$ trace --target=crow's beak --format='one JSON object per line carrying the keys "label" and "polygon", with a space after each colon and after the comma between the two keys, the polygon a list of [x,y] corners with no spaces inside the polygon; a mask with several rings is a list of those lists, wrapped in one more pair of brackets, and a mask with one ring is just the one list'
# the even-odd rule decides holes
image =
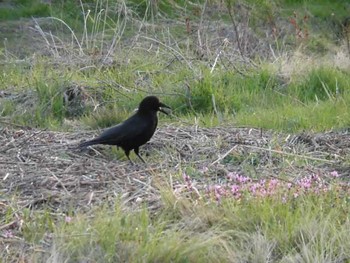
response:
{"label": "crow's beak", "polygon": [[[162,103],[159,103],[159,111],[163,112],[164,114],[169,115],[170,111],[171,113],[171,108],[168,106]],[[167,110],[163,109],[165,108],[169,110]]]}

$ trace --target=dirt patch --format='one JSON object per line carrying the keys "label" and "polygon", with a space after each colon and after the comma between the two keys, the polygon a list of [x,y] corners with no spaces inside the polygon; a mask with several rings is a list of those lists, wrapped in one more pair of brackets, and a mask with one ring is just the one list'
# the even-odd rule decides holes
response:
{"label": "dirt patch", "polygon": [[350,171],[350,139],[348,131],[317,134],[302,134],[291,136],[287,134],[277,134],[250,128],[217,128],[207,129],[196,127],[177,127],[170,125],[159,129],[151,141],[141,148],[148,164],[139,163],[136,157],[134,166],[125,159],[118,160],[108,146],[99,146],[84,152],[77,150],[76,146],[83,138],[88,139],[94,136],[94,132],[67,133],[37,130],[2,128],[0,136],[0,184],[1,202],[5,207],[11,196],[16,196],[16,201],[20,207],[50,207],[55,210],[65,211],[72,208],[85,209],[92,205],[103,204],[119,196],[131,206],[145,200],[151,209],[156,209],[160,204],[159,182],[165,182],[172,187],[183,184],[180,180],[168,180],[182,172],[188,173],[195,180],[198,190],[209,184],[224,182],[228,172],[237,172],[254,178],[283,176],[293,181],[307,173],[317,173],[328,177],[331,171],[337,170],[343,180],[348,184]]}

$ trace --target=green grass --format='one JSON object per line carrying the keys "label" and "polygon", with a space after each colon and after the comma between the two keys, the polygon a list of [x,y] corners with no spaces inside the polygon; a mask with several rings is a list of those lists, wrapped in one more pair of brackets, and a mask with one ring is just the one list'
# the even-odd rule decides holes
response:
{"label": "green grass", "polygon": [[323,0],[319,1],[315,0],[299,0],[295,1],[291,0],[283,0],[279,3],[287,6],[289,8],[300,9],[300,7],[304,8],[304,9],[309,11],[313,16],[318,17],[324,19],[331,19],[331,17],[339,18],[340,17],[346,17],[348,13],[347,12],[350,7],[347,0],[342,0],[334,2],[327,0]]}
{"label": "green grass", "polygon": [[[297,199],[291,199],[285,203],[277,196],[261,199],[246,199],[239,201],[228,198],[219,205],[214,202],[175,197],[171,191],[163,189],[163,207],[154,215],[146,207],[133,211],[124,206],[118,201],[111,207],[96,208],[88,215],[79,213],[71,214],[69,222],[63,217],[52,218],[47,212],[36,212],[24,216],[24,224],[23,233],[26,240],[34,245],[51,233],[52,239],[52,248],[45,253],[35,252],[32,257],[38,259],[57,258],[61,261],[80,261],[87,258],[99,262],[114,262],[118,261],[139,262],[190,262],[197,261],[206,262],[235,260],[235,262],[294,262],[299,259],[308,262],[313,260],[337,262],[349,260],[350,239],[348,234],[349,222],[347,218],[349,211],[348,201],[344,195],[338,194],[336,190],[320,195],[307,194]],[[59,221],[53,225],[54,219]]]}
{"label": "green grass", "polygon": [[321,102],[316,105],[312,104],[302,105],[298,106],[288,105],[277,107],[273,109],[260,109],[259,112],[247,113],[238,114],[235,119],[237,123],[249,126],[254,126],[291,132],[306,130],[317,131],[323,131],[333,129],[347,128],[350,123],[350,118],[348,106],[349,96],[345,100]]}
{"label": "green grass", "polygon": [[[154,218],[144,209],[137,213],[123,211],[119,204],[116,204],[113,212],[108,209],[103,209],[95,212],[94,218],[87,218],[84,216],[74,216],[72,224],[65,224],[57,229],[57,235],[63,237],[57,239],[56,246],[58,250],[54,252],[65,258],[75,261],[79,261],[87,256],[94,260],[106,262],[124,261],[135,262],[142,258],[142,261],[163,261],[190,262],[194,260],[207,260],[208,251],[216,248],[223,251],[220,247],[220,237],[215,236],[215,230],[201,233],[195,233],[189,226],[185,226],[179,222],[175,222],[170,218],[159,217]],[[225,255],[216,254],[221,260],[225,260]],[[214,259],[214,253],[209,259]],[[68,233],[71,238],[66,239]]]}
{"label": "green grass", "polygon": [[2,7],[1,5],[0,8],[0,21],[15,20],[15,19],[24,18],[36,17],[49,16],[50,12],[50,8],[48,4],[44,4],[39,0],[19,0],[11,1],[5,0]]}
{"label": "green grass", "polygon": [[[160,70],[159,58],[144,57],[155,62],[151,67],[144,65],[143,61],[135,60],[131,65],[105,69],[101,71],[97,69],[92,69],[88,72],[81,72],[59,67],[53,71],[46,62],[34,65],[30,68],[10,65],[4,66],[2,79],[4,87],[12,86],[16,96],[11,96],[0,105],[2,116],[12,119],[19,124],[37,127],[44,127],[59,128],[63,123],[64,119],[71,118],[83,122],[93,128],[110,126],[131,115],[141,99],[147,94],[172,94],[171,96],[161,95],[162,100],[173,108],[173,113],[178,118],[191,119],[195,116],[202,116],[203,123],[211,123],[222,124],[227,120],[232,121],[237,125],[245,125],[291,132],[307,129],[315,131],[344,128],[348,127],[350,120],[348,105],[350,100],[349,88],[350,84],[350,77],[341,70],[325,67],[315,68],[305,73],[293,75],[288,83],[283,83],[279,78],[279,73],[262,65],[262,69],[247,71],[246,76],[224,72],[218,72],[212,75],[206,68],[202,72],[203,78],[190,80],[186,84],[182,84],[182,75],[190,74],[190,70],[178,67],[174,68],[174,72],[179,71],[179,75]],[[75,114],[64,100],[64,95],[68,87],[74,86],[74,83],[81,83],[86,96]],[[145,72],[141,75],[134,74],[135,70]],[[182,85],[188,85],[189,89]]]}

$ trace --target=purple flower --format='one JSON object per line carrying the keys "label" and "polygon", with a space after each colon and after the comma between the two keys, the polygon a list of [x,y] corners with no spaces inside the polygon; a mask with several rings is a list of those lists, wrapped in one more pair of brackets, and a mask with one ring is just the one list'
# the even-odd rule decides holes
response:
{"label": "purple flower", "polygon": [[183,174],[183,178],[186,183],[188,189],[191,190],[192,190],[192,182],[190,177],[184,173]]}
{"label": "purple flower", "polygon": [[261,188],[261,185],[258,183],[255,183],[251,184],[249,188],[250,192],[254,195],[256,195],[257,190]]}
{"label": "purple flower", "polygon": [[259,183],[263,188],[265,186],[266,180],[265,179],[261,179],[259,182]]}
{"label": "purple flower", "polygon": [[231,187],[231,191],[232,195],[236,198],[240,198],[241,196],[241,191],[240,193],[241,187],[239,185],[233,184]]}
{"label": "purple flower", "polygon": [[236,174],[235,178],[237,182],[243,184],[247,182],[249,182],[252,180],[248,177],[247,177],[240,175]]}
{"label": "purple flower", "polygon": [[220,185],[215,185],[215,192],[218,193],[222,196],[222,195],[226,195],[226,191],[224,187]]}
{"label": "purple flower", "polygon": [[271,192],[276,189],[276,188],[278,185],[279,181],[276,179],[272,179],[269,181],[268,188],[270,192]]}
{"label": "purple flower", "polygon": [[190,177],[185,173],[183,173],[183,180],[186,182],[190,181]]}
{"label": "purple flower", "polygon": [[339,177],[340,177],[340,176],[337,171],[333,170],[335,171],[333,171],[330,173],[332,177],[336,178]]}
{"label": "purple flower", "polygon": [[315,181],[321,181],[321,179],[318,174],[312,174],[311,177],[312,180]]}
{"label": "purple flower", "polygon": [[311,188],[311,183],[312,185],[311,178],[303,177],[305,178],[300,179],[298,183],[300,187],[305,188],[303,189],[307,189]]}
{"label": "purple flower", "polygon": [[214,194],[217,201],[218,202],[220,203],[222,195],[223,195],[222,188],[221,186],[217,185],[215,185],[214,188]]}
{"label": "purple flower", "polygon": [[238,193],[240,189],[240,186],[239,186],[235,184],[234,183],[231,187],[231,192],[234,194]]}
{"label": "purple flower", "polygon": [[14,236],[12,231],[10,230],[5,230],[2,235],[4,238],[13,238]]}

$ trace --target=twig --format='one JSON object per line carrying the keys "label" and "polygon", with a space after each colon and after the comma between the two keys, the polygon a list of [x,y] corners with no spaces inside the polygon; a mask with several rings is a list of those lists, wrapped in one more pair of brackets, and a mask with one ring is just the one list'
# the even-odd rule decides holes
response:
{"label": "twig", "polygon": [[223,155],[219,157],[219,158],[209,165],[210,166],[211,166],[217,163],[223,159],[234,150],[237,146],[236,144],[235,146],[234,146]]}
{"label": "twig", "polygon": [[235,31],[237,44],[241,57],[244,58],[244,54],[242,48],[240,39],[237,25],[233,16],[231,9],[231,5],[230,1],[226,1],[228,11],[231,21],[233,25],[234,31]]}
{"label": "twig", "polygon": [[144,36],[142,36],[140,37],[148,40],[153,41],[165,47],[171,51],[171,52],[175,54],[175,57],[177,57],[176,55],[180,56],[186,63],[189,68],[193,71],[194,71],[193,66],[192,68],[191,64],[180,52],[173,48],[167,45],[166,45],[160,41],[156,39]]}
{"label": "twig", "polygon": [[215,59],[212,67],[210,72],[211,74],[214,70],[218,60],[222,52],[222,50],[220,50],[217,55]]}
{"label": "twig", "polygon": [[66,188],[64,184],[62,182],[52,171],[47,168],[46,169],[57,181],[62,187],[66,192],[69,196],[70,194],[70,193]]}
{"label": "twig", "polygon": [[2,230],[12,226],[13,225],[17,223],[17,221],[15,220],[13,221],[12,221],[4,225],[0,226],[0,230]]}
{"label": "twig", "polygon": [[199,24],[197,32],[198,36],[198,40],[199,46],[202,52],[203,49],[203,46],[201,38],[201,33],[203,22],[204,15],[205,13],[208,0],[206,0],[203,5],[202,11]]}

